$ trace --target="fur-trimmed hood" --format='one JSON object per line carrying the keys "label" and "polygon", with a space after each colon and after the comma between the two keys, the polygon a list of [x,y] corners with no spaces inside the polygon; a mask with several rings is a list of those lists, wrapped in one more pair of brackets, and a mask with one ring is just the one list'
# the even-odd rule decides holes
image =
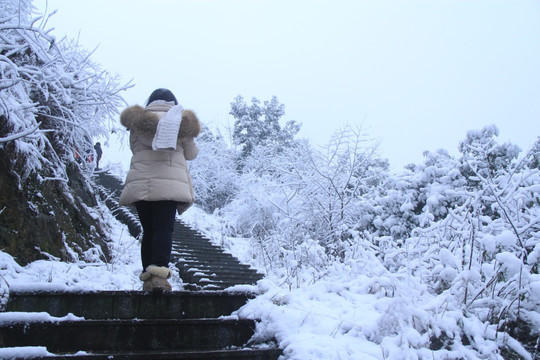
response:
{"label": "fur-trimmed hood", "polygon": [[[144,108],[138,105],[134,105],[123,110],[120,116],[120,121],[122,125],[137,132],[153,137],[155,134],[160,118],[156,112]],[[196,137],[200,134],[201,126],[196,114],[190,110],[184,110],[182,113],[182,118],[179,131],[178,138],[191,137]]]}

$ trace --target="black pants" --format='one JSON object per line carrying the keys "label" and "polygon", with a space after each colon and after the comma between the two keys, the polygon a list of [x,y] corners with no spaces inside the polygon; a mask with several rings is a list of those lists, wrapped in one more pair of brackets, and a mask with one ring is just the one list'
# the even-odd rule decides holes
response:
{"label": "black pants", "polygon": [[143,230],[143,236],[141,250],[141,255],[143,271],[150,265],[154,265],[163,267],[167,267],[170,259],[172,244],[172,236],[176,212],[177,202],[173,201],[139,201],[135,203]]}

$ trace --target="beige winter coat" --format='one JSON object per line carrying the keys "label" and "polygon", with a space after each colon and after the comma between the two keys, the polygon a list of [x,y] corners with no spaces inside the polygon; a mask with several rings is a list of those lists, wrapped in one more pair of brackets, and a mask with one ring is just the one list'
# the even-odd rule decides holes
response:
{"label": "beige winter coat", "polygon": [[120,116],[121,124],[130,130],[130,146],[133,154],[130,167],[120,199],[120,205],[131,205],[137,201],[143,200],[148,201],[171,200],[179,202],[178,213],[182,213],[194,203],[194,193],[191,180],[186,161],[195,159],[198,153],[198,149],[193,139],[200,133],[200,123],[195,113],[189,110],[183,110],[176,151],[152,151],[152,143],[159,121],[174,104],[165,102],[158,104],[153,103],[145,108],[137,105],[129,107],[122,112]]}

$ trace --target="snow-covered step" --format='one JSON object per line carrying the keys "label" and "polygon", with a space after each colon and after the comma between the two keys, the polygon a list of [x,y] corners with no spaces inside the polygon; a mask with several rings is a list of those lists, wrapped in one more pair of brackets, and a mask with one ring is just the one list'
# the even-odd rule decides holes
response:
{"label": "snow-covered step", "polygon": [[132,291],[112,291],[79,293],[63,292],[21,292],[11,291],[6,311],[0,314],[0,358],[69,359],[209,359],[277,360],[282,351],[271,343],[250,347],[256,322],[249,319],[241,319],[230,314],[243,305],[254,294],[222,291],[155,293]]}
{"label": "snow-covered step", "polygon": [[188,350],[195,349],[204,350],[208,349],[214,350],[232,347],[241,347],[248,342],[253,334],[255,323],[251,320],[203,319],[141,319],[123,320],[111,319],[107,320],[88,320],[37,322],[1,322],[0,327],[0,347],[45,346],[50,352],[59,353],[86,351],[98,352],[111,351],[121,352],[151,350]]}
{"label": "snow-covered step", "polygon": [[187,268],[191,268],[193,267],[206,270],[214,269],[218,269],[219,272],[224,271],[231,270],[235,269],[242,272],[247,271],[258,272],[252,268],[248,265],[242,264],[238,265],[238,264],[229,265],[225,264],[213,264],[211,265],[204,262],[198,261],[195,259],[181,259],[183,263],[182,262],[182,267]]}
{"label": "snow-covered step", "polygon": [[240,270],[232,268],[228,269],[221,268],[217,274],[212,268],[192,267],[191,268],[183,268],[194,275],[198,275],[196,273],[208,274],[210,276],[224,276],[233,275],[231,276],[239,275],[256,276],[260,277],[260,275],[253,270],[249,274],[244,270]]}
{"label": "snow-covered step", "polygon": [[237,265],[241,265],[236,258],[232,257],[214,256],[212,254],[190,253],[183,253],[180,257],[185,259],[194,261],[198,261],[203,264],[207,264],[218,265],[222,264],[233,265],[233,266]]}
{"label": "snow-covered step", "polygon": [[211,292],[183,291],[167,292],[157,296],[151,293],[139,291],[126,291],[76,292],[17,292],[11,291],[7,306],[7,311],[12,312],[44,312],[56,317],[61,317],[71,314],[88,319],[104,319],[108,318],[119,319],[177,319],[200,318],[215,318],[228,315],[245,304],[253,295],[248,293],[230,292]]}
{"label": "snow-covered step", "polygon": [[[204,359],[215,360],[276,360],[281,352],[275,349],[240,349],[200,350],[180,350],[172,351],[166,350],[118,352],[113,351],[104,353],[98,352],[86,352],[80,351],[75,354],[52,354],[43,347],[22,348],[21,347],[0,349],[0,355],[7,354],[6,359],[13,359],[53,360],[73,360],[77,359],[90,360],[161,360],[200,360]],[[20,353],[20,357],[15,355]]]}

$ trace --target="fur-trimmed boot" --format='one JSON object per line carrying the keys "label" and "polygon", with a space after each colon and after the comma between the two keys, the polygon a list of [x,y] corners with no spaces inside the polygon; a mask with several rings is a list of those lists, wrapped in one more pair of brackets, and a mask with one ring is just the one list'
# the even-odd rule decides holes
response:
{"label": "fur-trimmed boot", "polygon": [[172,271],[167,267],[162,267],[154,265],[151,265],[146,268],[146,271],[141,274],[140,278],[143,282],[143,291],[172,291],[172,288],[170,284],[167,280],[172,276]]}
{"label": "fur-trimmed boot", "polygon": [[145,271],[141,273],[139,277],[142,282],[143,280],[143,291],[152,291],[151,273]]}

